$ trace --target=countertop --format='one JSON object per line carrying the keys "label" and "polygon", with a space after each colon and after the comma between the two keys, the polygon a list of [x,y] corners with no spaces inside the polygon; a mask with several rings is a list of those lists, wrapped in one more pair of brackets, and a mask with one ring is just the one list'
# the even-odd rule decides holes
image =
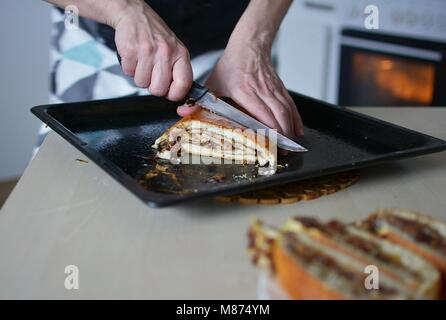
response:
{"label": "countertop", "polygon": [[[149,208],[58,135],[52,132],[46,139],[39,152],[28,167],[0,213],[0,298],[209,298],[256,298],[258,270],[252,266],[246,252],[246,233],[251,217],[256,216],[278,226],[292,215],[316,216],[324,219],[335,218],[347,221],[363,217],[377,208],[402,207],[424,212],[446,221],[446,152],[391,163],[361,170],[361,179],[348,189],[314,200],[287,205],[257,206],[203,202],[162,209]],[[446,140],[446,108],[356,108],[355,110]],[[79,290],[67,290],[64,285],[66,265],[76,265],[79,270]],[[77,161],[84,158],[88,163]]]}

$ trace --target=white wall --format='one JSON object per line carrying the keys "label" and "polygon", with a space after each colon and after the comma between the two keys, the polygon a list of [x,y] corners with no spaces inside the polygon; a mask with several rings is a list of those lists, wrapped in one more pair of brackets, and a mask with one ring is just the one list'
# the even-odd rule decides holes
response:
{"label": "white wall", "polygon": [[279,62],[278,69],[278,73],[287,88],[295,91],[315,98],[322,99],[326,99],[326,87],[327,73],[326,56],[329,33],[327,29],[323,24],[306,20],[301,17],[296,11],[296,7],[292,6],[281,27],[278,40],[278,56]]}
{"label": "white wall", "polygon": [[[285,18],[281,26],[277,44],[277,49],[279,61],[278,73],[288,88],[297,92],[323,100],[329,100],[328,92],[330,68],[332,65],[332,58],[330,50],[330,45],[333,40],[333,27],[337,22],[337,16],[335,11],[322,12],[305,8],[305,1],[301,0],[295,0]],[[325,0],[324,3],[330,4],[330,1]]]}
{"label": "white wall", "polygon": [[30,159],[35,141],[40,121],[30,113],[30,107],[48,102],[49,79],[48,77],[50,24],[49,5],[42,1],[34,0],[1,0],[0,5],[0,38],[2,42],[0,53],[0,181],[20,176]]}

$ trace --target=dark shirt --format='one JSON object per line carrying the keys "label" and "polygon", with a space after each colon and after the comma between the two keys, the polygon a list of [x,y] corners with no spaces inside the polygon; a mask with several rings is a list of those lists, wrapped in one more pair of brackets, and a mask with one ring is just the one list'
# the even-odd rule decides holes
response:
{"label": "dark shirt", "polygon": [[[191,57],[210,51],[224,48],[234,28],[248,4],[250,0],[148,0],[147,2],[160,16],[189,50]],[[114,39],[114,30],[106,25],[99,25],[98,32],[105,41],[107,46],[116,51]]]}

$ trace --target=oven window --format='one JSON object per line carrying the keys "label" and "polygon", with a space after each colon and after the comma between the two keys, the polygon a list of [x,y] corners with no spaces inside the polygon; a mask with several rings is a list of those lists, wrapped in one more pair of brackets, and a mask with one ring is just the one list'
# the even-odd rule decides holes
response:
{"label": "oven window", "polygon": [[383,105],[394,106],[427,106],[432,105],[434,97],[435,79],[435,64],[427,62],[367,52],[355,51],[352,55],[350,75],[351,82],[350,85],[351,105],[360,105],[379,106]]}

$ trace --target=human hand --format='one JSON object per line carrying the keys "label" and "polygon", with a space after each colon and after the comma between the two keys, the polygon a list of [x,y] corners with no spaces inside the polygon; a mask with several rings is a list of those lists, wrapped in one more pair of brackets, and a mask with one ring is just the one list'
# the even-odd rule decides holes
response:
{"label": "human hand", "polygon": [[110,25],[116,29],[115,40],[118,52],[121,57],[121,62],[123,70],[126,75],[134,77],[135,84],[142,88],[149,88],[152,95],[159,96],[165,96],[168,100],[178,101],[184,98],[191,86],[193,77],[189,54],[187,49],[157,14],[143,1],[135,0],[123,1],[124,4],[118,14],[110,19]]}
{"label": "human hand", "polygon": [[303,135],[303,125],[295,104],[273,67],[271,61],[269,51],[265,52],[262,48],[240,47],[234,48],[228,48],[212,73],[207,83],[208,87],[218,95],[231,97],[235,102],[242,106],[253,116],[268,126],[291,138]]}
{"label": "human hand", "polygon": [[[291,138],[303,136],[303,125],[295,104],[282,82],[273,68],[268,50],[262,50],[261,48],[245,47],[240,47],[234,48],[227,48],[224,54],[213,71],[206,84],[210,91],[219,96],[224,96],[232,98],[237,104],[241,106],[259,121],[285,135]],[[177,110],[180,115],[185,116],[196,111],[196,108],[182,107]]]}

